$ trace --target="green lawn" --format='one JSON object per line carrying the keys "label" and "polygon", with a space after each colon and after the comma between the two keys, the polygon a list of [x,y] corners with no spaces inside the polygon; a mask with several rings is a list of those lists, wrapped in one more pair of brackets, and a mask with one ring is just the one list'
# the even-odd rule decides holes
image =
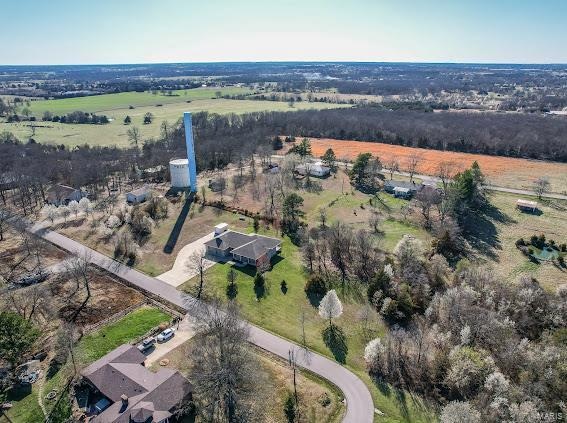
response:
{"label": "green lawn", "polygon": [[[129,342],[143,335],[161,323],[170,320],[170,316],[158,309],[150,307],[142,307],[128,314],[114,323],[104,327],[82,338],[75,348],[75,355],[77,359],[79,368],[83,367],[98,359],[120,345]],[[9,418],[15,423],[39,423],[43,421],[43,414],[37,401],[38,391],[38,385],[34,383],[32,391],[25,391],[19,390],[10,392],[7,400],[13,403],[13,407],[8,412]],[[71,364],[69,363],[46,381],[43,392],[44,396],[54,388],[61,392],[72,369]],[[67,402],[62,401],[57,409],[63,414],[70,410]],[[50,411],[56,402],[44,401],[47,410]],[[0,417],[0,423],[6,420]]]}
{"label": "green lawn", "polygon": [[248,88],[238,87],[228,87],[224,88],[199,88],[174,91],[172,96],[159,94],[155,95],[148,91],[142,92],[128,92],[62,99],[32,101],[30,108],[32,112],[36,117],[40,118],[46,110],[56,114],[64,114],[79,110],[87,112],[94,112],[98,113],[118,109],[127,109],[131,106],[135,107],[148,106],[154,106],[158,104],[186,103],[188,101],[203,100],[215,98],[217,91],[224,95],[252,94],[254,92]]}
{"label": "green lawn", "polygon": [[159,309],[147,307],[143,307],[128,314],[116,322],[86,336],[82,339],[77,347],[77,355],[83,362],[88,363],[96,360],[122,344],[130,342],[143,335],[153,328],[164,322],[170,321],[170,316]]}
{"label": "green lawn", "polygon": [[[384,325],[373,310],[366,335],[359,314],[364,297],[360,290],[347,288],[344,293],[338,286],[337,290],[343,301],[344,313],[335,323],[346,333],[348,350],[336,349],[332,351],[325,345],[321,333],[328,323],[319,317],[315,306],[311,305],[304,291],[306,275],[302,267],[298,248],[285,237],[282,247],[281,258],[274,260],[273,269],[266,274],[267,288],[265,294],[259,298],[254,289],[253,278],[255,271],[251,267],[242,268],[234,267],[238,275],[237,280],[238,291],[236,297],[245,318],[251,322],[268,330],[299,343],[302,338],[300,319],[303,311],[305,315],[305,337],[309,348],[331,358],[344,359],[346,366],[360,376],[370,389],[376,405],[386,416],[375,421],[427,421],[429,416],[427,411],[421,408],[421,404],[410,399],[409,395],[403,400],[392,391],[384,393],[371,381],[365,370],[363,355],[366,340],[384,333]],[[217,264],[207,271],[205,282],[205,295],[210,298],[214,296],[227,300],[227,286],[226,275],[230,268],[230,264]],[[193,279],[180,288],[194,293],[197,281]],[[280,285],[282,280],[286,280],[287,292],[283,292]]]}

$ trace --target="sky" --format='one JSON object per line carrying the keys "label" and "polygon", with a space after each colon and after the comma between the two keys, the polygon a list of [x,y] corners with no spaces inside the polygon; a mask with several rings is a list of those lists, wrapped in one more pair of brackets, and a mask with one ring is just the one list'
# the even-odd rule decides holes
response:
{"label": "sky", "polygon": [[250,61],[364,61],[490,63],[567,63],[567,0],[266,0],[77,0],[0,0],[0,64],[87,64]]}

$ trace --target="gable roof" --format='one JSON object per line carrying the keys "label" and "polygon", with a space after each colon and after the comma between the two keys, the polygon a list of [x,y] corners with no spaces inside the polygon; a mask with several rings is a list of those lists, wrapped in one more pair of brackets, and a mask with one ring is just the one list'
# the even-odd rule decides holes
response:
{"label": "gable roof", "polygon": [[133,195],[137,197],[141,195],[145,195],[148,194],[149,190],[150,189],[146,186],[143,186],[143,187],[133,190],[127,193],[127,195]]}
{"label": "gable roof", "polygon": [[420,184],[416,184],[411,182],[394,180],[388,180],[384,182],[384,187],[395,189],[396,188],[406,188],[410,190],[418,190],[422,187],[421,186]]}
{"label": "gable roof", "polygon": [[52,200],[69,199],[78,189],[69,186],[58,184],[52,186],[48,189],[46,194],[49,199]]}
{"label": "gable roof", "polygon": [[205,246],[209,246],[223,250],[234,249],[252,241],[253,237],[249,235],[242,233],[228,230],[210,240],[205,243]]}
{"label": "gable roof", "polygon": [[[171,411],[192,392],[193,388],[189,381],[178,372],[171,369],[162,369],[155,373],[144,367],[143,363],[146,357],[134,346],[126,344],[119,347],[86,368],[82,373],[102,394],[114,403],[103,412],[94,418],[92,422],[101,423],[123,423],[136,422],[159,421],[171,416]],[[122,400],[124,394],[129,400],[124,404]]]}
{"label": "gable roof", "polygon": [[233,254],[256,260],[265,254],[267,250],[275,247],[281,244],[281,240],[274,238],[256,234],[246,234],[230,230],[221,234],[206,242],[204,246],[217,248],[221,250],[231,250]]}
{"label": "gable roof", "polygon": [[266,237],[259,235],[254,235],[255,239],[248,243],[236,248],[232,251],[234,255],[235,254],[248,258],[256,260],[265,254],[267,250],[275,247],[281,244],[280,240],[274,238]]}

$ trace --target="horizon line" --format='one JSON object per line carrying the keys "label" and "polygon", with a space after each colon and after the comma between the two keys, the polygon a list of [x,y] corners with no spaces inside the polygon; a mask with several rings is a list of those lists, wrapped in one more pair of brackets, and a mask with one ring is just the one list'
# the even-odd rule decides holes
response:
{"label": "horizon line", "polygon": [[257,60],[228,60],[226,61],[221,60],[217,61],[182,61],[160,62],[121,62],[107,63],[101,62],[79,63],[53,63],[31,64],[0,64],[0,68],[5,67],[38,67],[61,66],[109,66],[132,65],[160,65],[223,64],[295,64],[293,63],[306,64],[314,63],[323,64],[403,64],[426,65],[511,65],[515,66],[524,65],[553,66],[567,66],[567,62],[514,62],[480,61],[476,62],[472,61],[379,61],[357,60]]}

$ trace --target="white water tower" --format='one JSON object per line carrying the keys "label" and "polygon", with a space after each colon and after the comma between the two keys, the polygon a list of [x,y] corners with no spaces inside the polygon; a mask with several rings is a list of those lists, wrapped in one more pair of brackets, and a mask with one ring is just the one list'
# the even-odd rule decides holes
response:
{"label": "white water tower", "polygon": [[187,158],[183,159],[172,159],[169,163],[171,179],[171,183],[172,187],[177,188],[187,188],[190,186],[189,179],[189,162]]}

